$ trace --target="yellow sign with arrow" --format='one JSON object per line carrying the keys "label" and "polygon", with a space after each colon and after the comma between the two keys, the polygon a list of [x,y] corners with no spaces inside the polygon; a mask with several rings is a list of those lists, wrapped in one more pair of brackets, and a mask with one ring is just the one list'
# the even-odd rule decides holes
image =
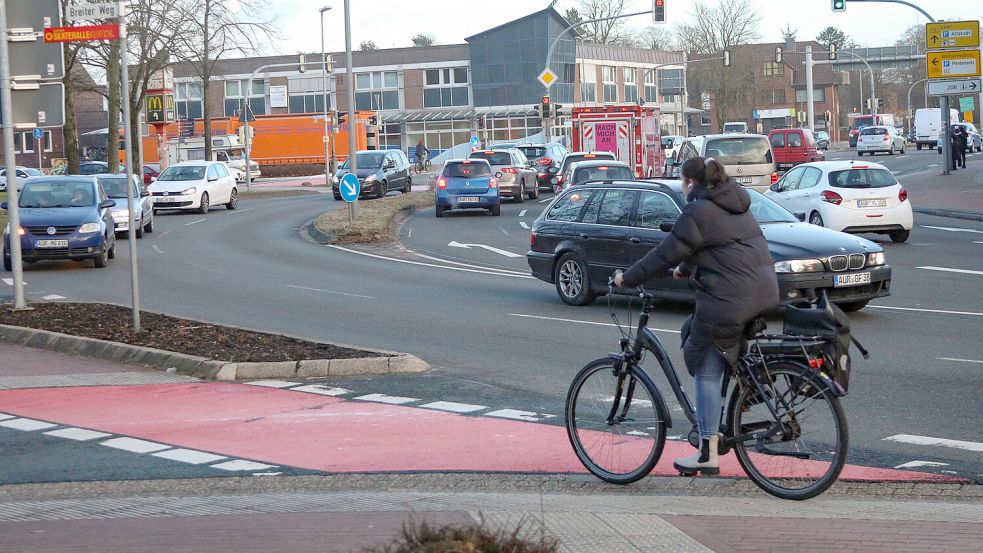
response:
{"label": "yellow sign with arrow", "polygon": [[940,50],[960,48],[975,48],[980,46],[980,24],[978,20],[931,23],[926,23],[926,38],[927,48],[931,50]]}

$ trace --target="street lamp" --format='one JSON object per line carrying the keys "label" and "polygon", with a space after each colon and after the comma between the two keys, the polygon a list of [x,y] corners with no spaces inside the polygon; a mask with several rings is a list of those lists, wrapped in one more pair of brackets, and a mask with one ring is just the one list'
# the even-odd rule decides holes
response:
{"label": "street lamp", "polygon": [[[333,8],[330,5],[319,8],[321,27],[321,38],[322,84],[323,102],[324,128],[325,168],[325,186],[331,186],[331,170],[329,156],[329,142],[332,136],[329,130],[328,120],[329,108],[329,99],[327,75],[327,63],[325,47],[324,22],[324,14]],[[333,139],[331,143],[333,153]]]}

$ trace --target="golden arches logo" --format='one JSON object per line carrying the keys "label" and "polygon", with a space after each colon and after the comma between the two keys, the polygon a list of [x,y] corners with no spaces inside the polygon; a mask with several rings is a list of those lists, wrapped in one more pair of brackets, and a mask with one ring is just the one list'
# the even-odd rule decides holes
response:
{"label": "golden arches logo", "polygon": [[147,110],[150,111],[151,110],[156,111],[163,110],[163,98],[160,96],[151,96],[147,98]]}

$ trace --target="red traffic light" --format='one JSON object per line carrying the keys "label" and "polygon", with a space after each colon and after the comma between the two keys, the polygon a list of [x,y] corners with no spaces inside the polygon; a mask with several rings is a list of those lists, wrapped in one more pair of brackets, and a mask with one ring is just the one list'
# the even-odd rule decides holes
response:
{"label": "red traffic light", "polygon": [[545,105],[549,105],[550,103],[550,97],[548,96],[543,96],[542,99],[542,104]]}

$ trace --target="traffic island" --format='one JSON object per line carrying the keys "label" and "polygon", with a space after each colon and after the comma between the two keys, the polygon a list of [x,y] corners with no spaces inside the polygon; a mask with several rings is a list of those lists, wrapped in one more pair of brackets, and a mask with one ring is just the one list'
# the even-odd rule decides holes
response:
{"label": "traffic island", "polygon": [[329,376],[424,372],[430,368],[427,363],[409,354],[314,341],[149,312],[141,311],[141,333],[133,333],[131,325],[131,309],[110,303],[35,303],[30,311],[10,311],[7,306],[0,310],[0,340],[24,346],[172,371],[195,377],[219,380],[283,378],[312,378]]}
{"label": "traffic island", "polygon": [[413,192],[413,193],[388,196],[378,199],[358,201],[358,217],[354,224],[349,224],[349,216],[348,209],[334,209],[321,215],[305,226],[306,232],[315,240],[323,244],[349,245],[358,244],[381,244],[394,242],[398,235],[399,224],[415,211],[432,207],[436,204],[433,192]]}

